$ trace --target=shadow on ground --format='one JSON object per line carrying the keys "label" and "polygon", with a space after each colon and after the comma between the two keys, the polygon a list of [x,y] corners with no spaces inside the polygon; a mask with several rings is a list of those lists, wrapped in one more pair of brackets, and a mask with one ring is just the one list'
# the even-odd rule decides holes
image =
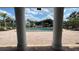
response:
{"label": "shadow on ground", "polygon": [[[27,47],[29,48],[25,51],[79,51],[79,47],[69,48],[71,47],[63,47],[62,50],[55,50],[50,46],[44,46],[46,47],[42,46],[44,47]],[[0,47],[0,51],[17,51],[17,48],[15,47]]]}

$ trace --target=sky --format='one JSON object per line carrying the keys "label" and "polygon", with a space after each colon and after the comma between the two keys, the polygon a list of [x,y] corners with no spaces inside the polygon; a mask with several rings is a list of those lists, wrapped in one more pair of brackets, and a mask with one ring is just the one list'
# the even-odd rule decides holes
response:
{"label": "sky", "polygon": [[[26,21],[28,19],[32,20],[39,21],[49,18],[54,19],[54,10],[53,9],[55,8],[41,8],[41,10],[37,10],[37,8],[25,8],[25,15]],[[14,18],[15,20],[15,15],[14,8],[0,8],[0,13],[3,12],[3,13],[7,13],[8,15],[9,16]],[[64,20],[68,20],[66,19],[72,12],[77,11],[78,13],[79,9],[79,8],[64,8],[64,17],[63,15]]]}
{"label": "sky", "polygon": [[[15,18],[15,15],[14,8],[0,8],[0,13],[7,13],[7,15],[13,18]],[[0,18],[1,20],[1,16]]]}

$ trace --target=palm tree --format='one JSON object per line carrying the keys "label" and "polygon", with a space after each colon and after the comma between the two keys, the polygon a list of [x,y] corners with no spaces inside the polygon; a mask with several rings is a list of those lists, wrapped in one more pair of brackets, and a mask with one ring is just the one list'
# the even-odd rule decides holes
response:
{"label": "palm tree", "polygon": [[3,17],[4,25],[4,30],[7,30],[7,26],[6,21],[7,13],[3,12],[5,13],[0,13],[0,16]]}
{"label": "palm tree", "polygon": [[69,19],[76,17],[76,13],[78,12],[75,11],[71,13],[68,18]]}

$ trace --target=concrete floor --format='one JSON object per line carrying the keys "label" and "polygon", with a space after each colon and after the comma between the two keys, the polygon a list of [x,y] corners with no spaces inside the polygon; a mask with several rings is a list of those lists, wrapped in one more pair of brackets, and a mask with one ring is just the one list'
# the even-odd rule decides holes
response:
{"label": "concrete floor", "polygon": [[[27,46],[33,48],[32,50],[39,50],[40,47],[40,50],[52,50],[50,49],[52,44],[53,38],[53,32],[51,31],[49,32],[28,32],[26,33],[27,39]],[[79,38],[78,40],[79,35],[79,31],[73,31],[67,30],[63,30],[62,43],[63,47],[65,47],[65,49],[63,48],[65,50],[79,50],[79,47],[78,49],[79,45]],[[0,47],[1,50],[6,50],[4,49],[8,50],[10,47],[12,50],[16,50],[17,42],[16,30],[12,30],[8,31],[0,31],[0,45],[1,49]]]}

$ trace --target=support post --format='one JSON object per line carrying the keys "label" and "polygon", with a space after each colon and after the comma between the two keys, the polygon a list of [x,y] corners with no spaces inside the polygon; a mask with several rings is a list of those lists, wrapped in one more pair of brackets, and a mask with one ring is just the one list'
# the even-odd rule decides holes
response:
{"label": "support post", "polygon": [[63,12],[64,8],[62,7],[55,7],[54,10],[54,15],[53,28],[53,41],[52,45],[53,49],[58,51],[61,50],[62,46],[62,28],[63,16]]}
{"label": "support post", "polygon": [[26,31],[25,27],[26,29],[25,24],[25,8],[23,7],[15,7],[15,13],[16,19],[17,31],[17,49],[21,51],[22,50],[26,50]]}

